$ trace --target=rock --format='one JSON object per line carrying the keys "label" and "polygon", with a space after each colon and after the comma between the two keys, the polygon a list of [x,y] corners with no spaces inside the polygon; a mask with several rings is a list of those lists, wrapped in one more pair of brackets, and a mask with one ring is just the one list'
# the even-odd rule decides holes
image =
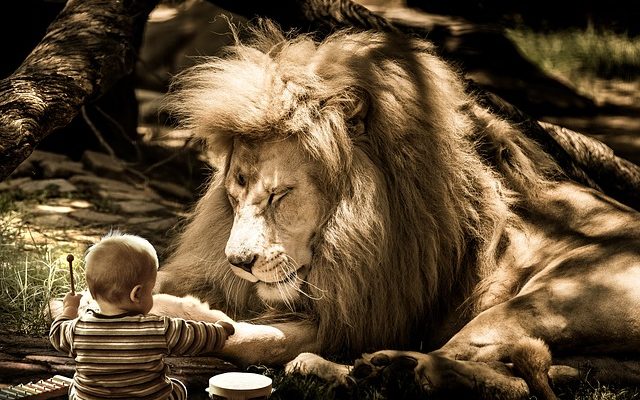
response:
{"label": "rock", "polygon": [[43,160],[40,164],[44,178],[67,178],[73,175],[78,175],[85,174],[86,172],[83,167],[83,164],[79,162],[69,161],[61,161]]}
{"label": "rock", "polygon": [[65,162],[70,160],[66,155],[48,152],[39,150],[35,150],[28,158],[27,160],[39,164],[44,161],[55,162]]}
{"label": "rock", "polygon": [[78,227],[80,223],[64,214],[49,214],[47,215],[41,215],[30,219],[30,223],[37,226],[44,226],[58,228]]}
{"label": "rock", "polygon": [[149,183],[152,187],[160,192],[168,195],[178,199],[190,201],[194,199],[194,195],[191,191],[180,185],[171,182],[167,182],[152,180]]}
{"label": "rock", "polygon": [[[70,163],[73,162],[65,155],[37,150],[34,150],[32,154],[13,171],[11,175],[16,177],[23,176],[40,177],[41,169],[46,165],[50,165]],[[49,178],[54,177],[66,178],[70,175],[62,176],[58,176],[50,175],[45,177]]]}
{"label": "rock", "polygon": [[6,180],[7,181],[0,182],[0,191],[14,190],[24,183],[32,181],[31,178],[25,177],[21,177],[23,178],[18,178]]}
{"label": "rock", "polygon": [[138,225],[156,221],[160,218],[151,216],[146,216],[148,217],[133,217],[128,219],[127,222],[130,225]]}
{"label": "rock", "polygon": [[176,218],[168,218],[166,219],[162,219],[151,222],[145,223],[142,225],[143,229],[150,231],[166,231],[176,226],[178,222]]}
{"label": "rock", "polygon": [[41,180],[35,181],[31,180],[20,185],[19,188],[21,190],[25,193],[30,194],[41,192],[50,191],[62,193],[76,192],[77,188],[73,184],[66,180],[62,179],[47,179],[45,180]]}
{"label": "rock", "polygon": [[53,205],[41,204],[37,204],[30,212],[36,215],[42,215],[63,214],[67,214],[75,210],[74,208],[67,206]]}
{"label": "rock", "polygon": [[87,168],[99,175],[111,177],[118,177],[123,175],[126,170],[123,161],[113,158],[107,154],[86,150],[82,157],[82,161]]}
{"label": "rock", "polygon": [[69,203],[70,206],[76,209],[83,209],[90,208],[92,204],[85,200],[71,200]]}
{"label": "rock", "polygon": [[84,175],[72,176],[74,177],[69,178],[69,181],[74,184],[82,186],[91,186],[97,188],[102,189],[108,192],[110,191],[131,192],[135,192],[138,190],[131,185],[126,183],[111,179],[94,176]]}
{"label": "rock", "polygon": [[82,210],[78,210],[71,213],[70,212],[70,216],[75,219],[79,220],[84,223],[95,224],[111,224],[118,223],[124,221],[124,217],[123,216],[104,213],[85,209]]}
{"label": "rock", "polygon": [[151,192],[147,190],[140,190],[134,189],[134,191],[125,192],[119,191],[98,190],[99,196],[104,199],[119,200],[129,201],[130,200],[138,200],[142,201],[157,200],[158,196],[155,192]]}
{"label": "rock", "polygon": [[10,174],[9,178],[28,177],[36,177],[38,174],[38,169],[35,163],[28,159],[19,164],[18,167]]}
{"label": "rock", "polygon": [[115,202],[118,206],[123,212],[132,214],[147,213],[155,212],[166,209],[163,205],[153,202],[147,201],[143,201],[133,200],[131,201],[127,201]]}

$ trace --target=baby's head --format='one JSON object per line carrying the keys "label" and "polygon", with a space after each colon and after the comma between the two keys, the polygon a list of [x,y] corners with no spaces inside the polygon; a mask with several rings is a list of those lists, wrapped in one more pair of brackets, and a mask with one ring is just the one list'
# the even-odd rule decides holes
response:
{"label": "baby's head", "polygon": [[153,247],[147,240],[135,235],[122,234],[116,231],[106,235],[100,241],[89,248],[85,256],[85,269],[87,285],[91,294],[101,307],[106,303],[128,311],[140,312],[144,314],[148,313],[153,304],[152,290],[156,280],[158,264],[157,254]]}

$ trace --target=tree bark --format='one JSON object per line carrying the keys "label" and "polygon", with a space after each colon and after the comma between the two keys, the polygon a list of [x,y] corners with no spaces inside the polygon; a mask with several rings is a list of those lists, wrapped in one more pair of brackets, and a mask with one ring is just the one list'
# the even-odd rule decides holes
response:
{"label": "tree bark", "polygon": [[25,159],[29,156],[40,141],[55,129],[66,126],[78,113],[82,105],[102,95],[119,79],[132,72],[135,62],[135,30],[143,25],[158,0],[70,0],[57,18],[50,26],[44,38],[12,75],[0,82],[0,153],[2,157],[0,164],[0,180],[5,178]]}
{"label": "tree bark", "polygon": [[227,10],[251,19],[257,16],[274,19],[285,29],[296,29],[325,35],[333,31],[347,28],[370,29],[389,31],[397,31],[393,24],[386,19],[370,11],[363,6],[350,0],[280,0],[277,4],[262,0],[208,0],[209,2]]}

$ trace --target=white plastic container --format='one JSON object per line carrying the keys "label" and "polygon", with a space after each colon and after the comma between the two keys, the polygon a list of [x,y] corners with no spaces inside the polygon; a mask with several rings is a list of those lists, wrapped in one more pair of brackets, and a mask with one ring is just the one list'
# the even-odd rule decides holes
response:
{"label": "white plastic container", "polygon": [[247,400],[260,399],[267,399],[272,392],[272,382],[271,378],[259,374],[239,372],[230,372],[214,376],[209,379],[209,386],[206,391],[211,399]]}

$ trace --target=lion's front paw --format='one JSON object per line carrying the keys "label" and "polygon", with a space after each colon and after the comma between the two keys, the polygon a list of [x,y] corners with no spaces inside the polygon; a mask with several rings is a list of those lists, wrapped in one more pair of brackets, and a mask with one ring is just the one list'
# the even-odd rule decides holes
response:
{"label": "lion's front paw", "polygon": [[425,373],[428,370],[429,356],[421,353],[397,351],[381,351],[371,354],[363,354],[362,359],[357,359],[351,373],[354,379],[358,381],[373,381],[380,380],[384,382],[396,381],[402,378],[412,378],[424,390],[428,390],[432,387],[431,378]]}
{"label": "lion's front paw", "polygon": [[285,371],[288,374],[298,373],[304,375],[314,375],[326,381],[334,383],[341,386],[349,386],[354,382],[349,374],[350,370],[350,366],[335,363],[327,360],[313,353],[301,353],[293,360],[286,364]]}
{"label": "lion's front paw", "polygon": [[527,398],[530,393],[526,384],[521,378],[513,376],[503,364],[492,365],[487,363],[481,362],[455,360],[437,355],[416,352],[387,350],[365,355],[357,361],[351,374],[357,380],[368,380],[381,379],[385,382],[393,382],[402,378],[411,377],[420,387],[422,391],[430,393],[438,392],[453,393],[467,397],[515,399]]}

